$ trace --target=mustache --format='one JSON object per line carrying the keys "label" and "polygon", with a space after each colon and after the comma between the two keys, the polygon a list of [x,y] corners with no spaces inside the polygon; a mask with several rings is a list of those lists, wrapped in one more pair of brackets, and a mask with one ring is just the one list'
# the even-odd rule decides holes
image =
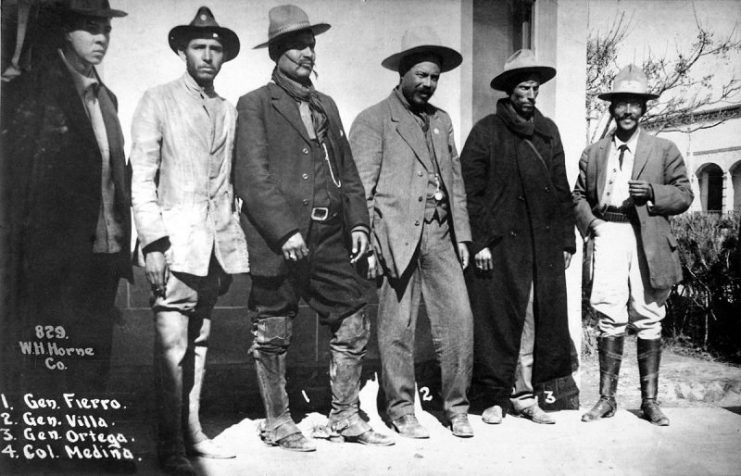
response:
{"label": "mustache", "polygon": [[297,61],[290,57],[291,56],[286,55],[286,58],[290,61],[299,66],[306,67],[310,69],[314,75],[315,79],[318,78],[318,71],[316,70],[315,61],[310,59],[301,59]]}

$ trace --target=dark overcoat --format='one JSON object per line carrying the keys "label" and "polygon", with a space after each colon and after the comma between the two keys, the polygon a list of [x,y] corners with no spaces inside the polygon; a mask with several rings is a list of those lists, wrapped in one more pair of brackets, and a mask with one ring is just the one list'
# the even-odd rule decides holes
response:
{"label": "dark overcoat", "polygon": [[[18,93],[23,96],[3,132],[8,170],[10,175],[12,240],[11,247],[15,265],[15,279],[25,286],[29,283],[43,282],[45,289],[55,289],[53,282],[62,283],[90,262],[101,205],[101,187],[102,159],[92,126],[70,74],[60,57],[55,57],[32,74],[15,79],[23,83]],[[120,276],[131,279],[130,236],[130,171],[122,148],[110,151],[111,172],[115,190],[114,210],[124,227],[123,246],[117,257]],[[106,94],[117,108],[115,95],[102,84],[99,94]],[[115,127],[123,138],[118,120],[106,124],[107,129]],[[55,295],[44,298],[54,300]]]}
{"label": "dark overcoat", "polygon": [[[484,118],[474,126],[462,150],[461,161],[473,238],[472,251],[473,256],[486,246],[492,251],[493,271],[483,272],[471,266],[467,272],[467,281],[474,316],[475,334],[474,380],[485,388],[493,402],[506,407],[513,384],[530,285],[534,285],[535,317],[535,346],[532,385],[570,374],[572,370],[570,337],[568,331],[567,302],[563,251],[575,252],[575,236],[573,207],[565,170],[564,155],[557,126],[535,109],[534,126],[529,128],[514,120],[514,114],[504,99],[498,103],[497,113]],[[530,141],[539,153],[539,157],[525,140]]]}
{"label": "dark overcoat", "polygon": [[[241,97],[237,104],[238,116],[236,153],[234,171],[235,192],[242,200],[242,223],[250,254],[250,270],[254,276],[284,276],[288,271],[280,249],[285,240],[298,231],[307,239],[314,196],[314,164],[311,153],[311,143],[300,115],[297,103],[280,87],[272,82]],[[339,172],[341,183],[343,222],[347,234],[356,226],[370,227],[363,189],[341,121],[336,103],[328,96],[319,92],[319,98],[328,118],[328,143],[333,149],[334,165]]]}

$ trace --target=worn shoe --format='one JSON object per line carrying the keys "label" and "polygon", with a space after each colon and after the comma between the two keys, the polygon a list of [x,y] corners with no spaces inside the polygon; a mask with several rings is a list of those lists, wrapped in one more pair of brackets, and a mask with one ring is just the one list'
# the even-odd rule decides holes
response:
{"label": "worn shoe", "polygon": [[181,454],[174,453],[160,458],[160,469],[167,474],[178,476],[197,476],[197,473],[187,458]]}
{"label": "worn shoe", "polygon": [[465,438],[469,438],[474,436],[473,428],[470,423],[466,414],[458,414],[450,418],[450,426],[452,434],[457,437]]}
{"label": "worn shoe", "polygon": [[188,455],[214,459],[229,459],[236,458],[236,454],[233,452],[217,444],[211,439],[207,439],[197,443],[186,446],[186,451]]}
{"label": "worn shoe", "polygon": [[277,441],[277,444],[282,448],[290,451],[305,452],[309,452],[316,451],[316,445],[299,432],[285,437]]}
{"label": "worn shoe", "polygon": [[581,422],[589,422],[601,419],[602,418],[608,418],[614,416],[617,406],[615,399],[603,396],[602,396],[593,407],[593,408],[586,413],[582,415]]}
{"label": "worn shoe", "polygon": [[395,445],[394,439],[387,435],[379,433],[371,429],[359,435],[350,437],[346,436],[344,437],[345,441],[351,442],[355,442],[366,445],[383,446],[390,446]]}
{"label": "worn shoe", "polygon": [[519,415],[532,421],[539,424],[555,424],[556,422],[554,418],[550,415],[541,409],[537,403],[525,408],[519,412]]}
{"label": "worn shoe", "polygon": [[669,426],[670,422],[668,418],[663,413],[660,408],[658,404],[655,400],[644,400],[642,403],[641,408],[643,415],[643,417],[651,423],[658,426]]}
{"label": "worn shoe", "polygon": [[500,424],[503,419],[503,412],[501,406],[495,405],[484,410],[481,416],[483,421],[488,424]]}
{"label": "worn shoe", "polygon": [[430,437],[429,431],[419,423],[414,414],[408,414],[392,421],[393,428],[401,435],[410,438],[421,439],[425,439]]}

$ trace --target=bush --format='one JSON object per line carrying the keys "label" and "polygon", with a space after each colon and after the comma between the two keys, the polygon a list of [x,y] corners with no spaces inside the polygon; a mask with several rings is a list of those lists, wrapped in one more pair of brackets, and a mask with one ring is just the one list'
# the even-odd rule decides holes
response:
{"label": "bush", "polygon": [[734,361],[741,362],[741,352],[738,345],[741,340],[741,278],[739,270],[740,249],[738,243],[740,213],[718,214],[689,213],[671,218],[672,230],[678,241],[680,256],[684,272],[684,281],[673,289],[668,302],[668,312],[664,324],[664,333],[678,343]]}

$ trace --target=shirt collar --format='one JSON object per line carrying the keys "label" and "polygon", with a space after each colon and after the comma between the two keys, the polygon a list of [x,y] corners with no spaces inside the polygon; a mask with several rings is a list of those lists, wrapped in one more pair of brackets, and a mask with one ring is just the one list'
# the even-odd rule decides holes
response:
{"label": "shirt collar", "polygon": [[626,145],[628,150],[632,153],[635,153],[638,137],[641,131],[639,126],[633,134],[628,141],[624,142],[619,139],[615,133],[613,136],[613,143],[616,150],[622,145]]}
{"label": "shirt collar", "polygon": [[81,75],[69,62],[66,58],[62,50],[58,48],[58,52],[63,62],[71,74],[74,84],[79,96],[83,97],[86,91],[92,86],[99,87],[100,83],[95,68],[92,68],[90,76]]}
{"label": "shirt collar", "polygon": [[204,98],[213,98],[218,97],[213,86],[209,88],[204,88],[200,86],[190,74],[186,71],[182,77],[185,85],[186,89],[190,93],[196,96]]}

